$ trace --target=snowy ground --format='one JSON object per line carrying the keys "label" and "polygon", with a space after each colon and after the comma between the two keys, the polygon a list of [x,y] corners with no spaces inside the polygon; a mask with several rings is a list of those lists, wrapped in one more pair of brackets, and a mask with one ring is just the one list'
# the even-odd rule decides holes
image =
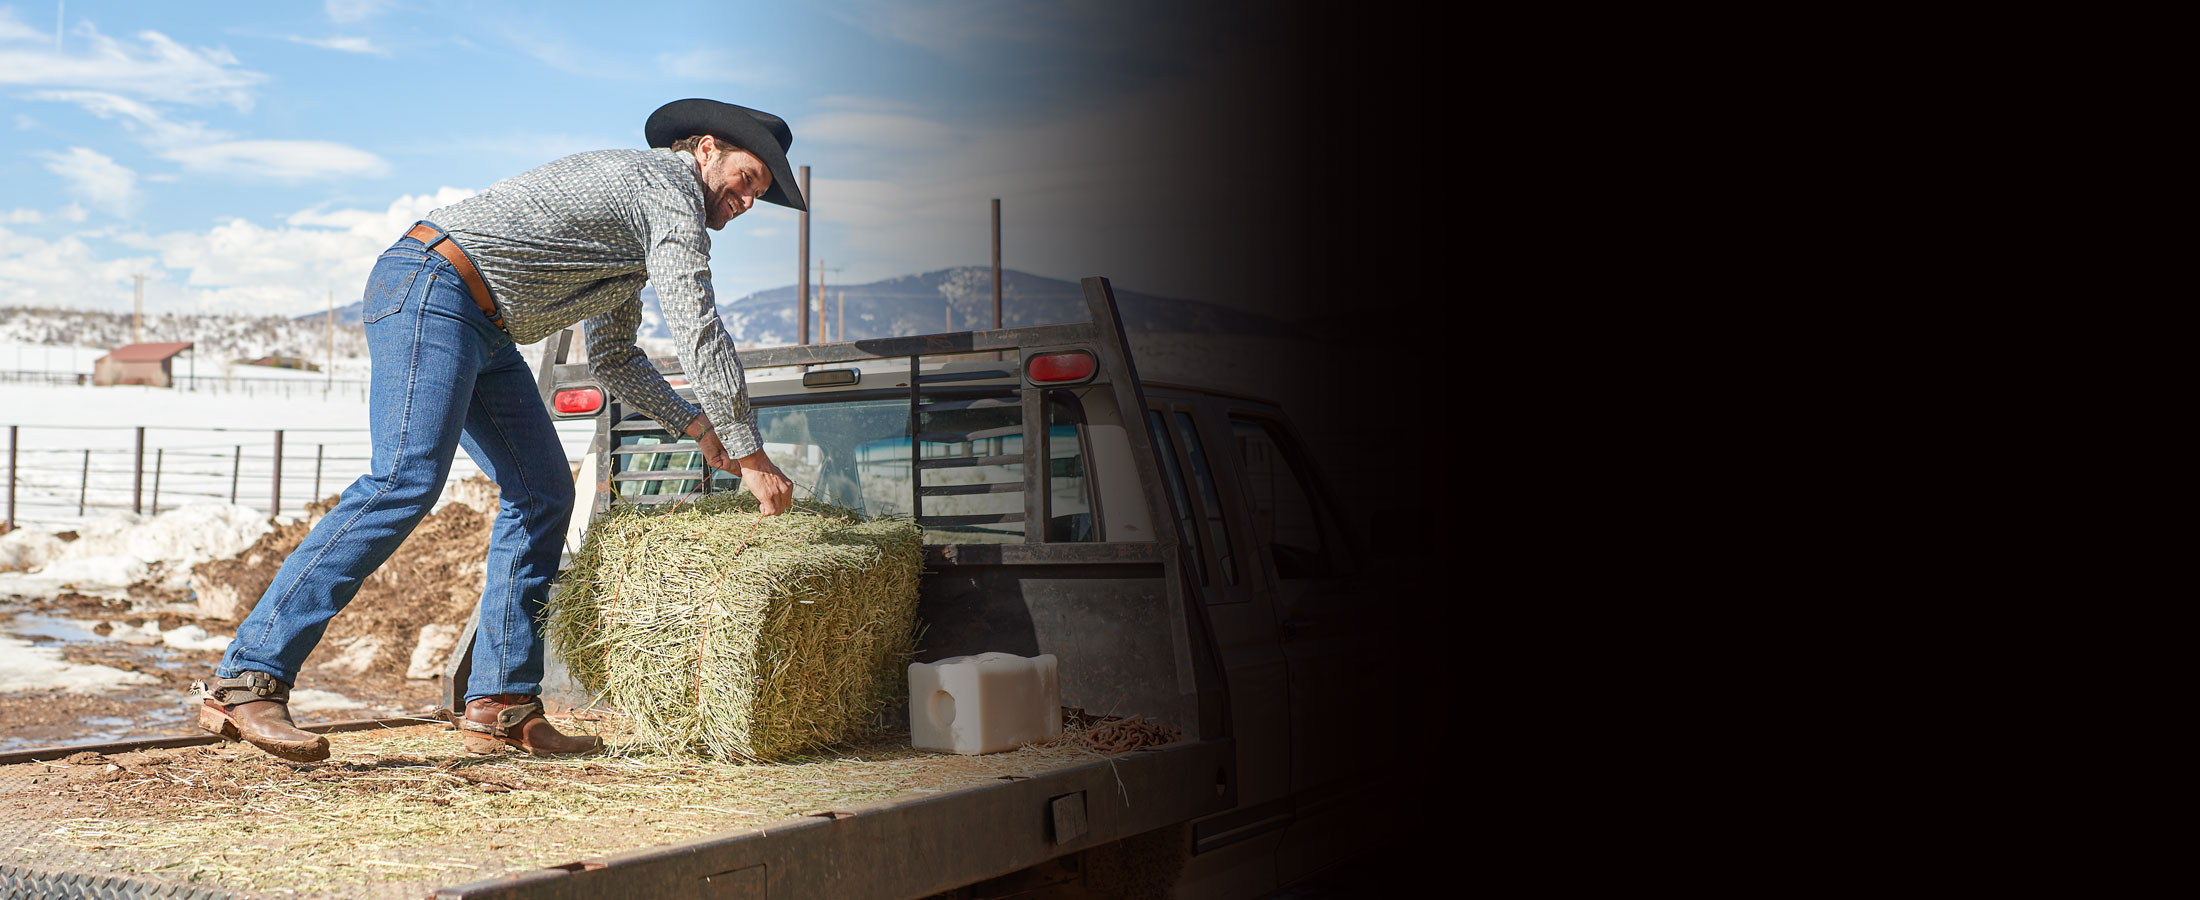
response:
{"label": "snowy ground", "polygon": [[[0,382],[0,426],[14,426],[13,517],[18,525],[63,530],[103,512],[125,509],[151,513],[157,490],[160,510],[213,500],[275,511],[276,431],[282,430],[280,515],[298,515],[305,503],[337,492],[368,469],[370,450],[365,390],[354,381],[332,388],[322,373],[234,366],[253,371],[225,387],[211,380],[194,389],[119,386],[99,387],[47,380]],[[80,348],[0,346],[0,368],[16,362],[38,372],[87,372],[101,351]],[[592,422],[559,423],[569,462],[585,453]],[[455,460],[451,481],[461,481],[480,470],[462,451]],[[366,360],[339,360],[338,373],[363,374]],[[143,463],[137,454],[138,428],[145,428]]]}
{"label": "snowy ground", "polygon": [[[82,386],[103,349],[0,344],[0,426],[12,434],[9,507],[18,531],[0,537],[0,700],[53,714],[56,720],[0,729],[0,749],[187,729],[191,698],[172,696],[176,677],[202,677],[229,638],[175,618],[192,614],[185,575],[199,561],[236,555],[266,531],[275,493],[276,433],[281,430],[281,517],[300,516],[306,503],[337,492],[367,470],[370,452],[364,359],[338,360],[333,387],[329,374],[198,362],[196,387]],[[391,713],[333,693],[302,691],[297,712],[347,716]],[[580,460],[591,437],[592,421],[560,423],[568,460]],[[461,451],[449,479],[454,486],[480,471]],[[184,604],[140,595],[131,586],[161,585]],[[134,672],[84,659],[133,660]],[[142,427],[144,444],[142,469],[136,452]]]}

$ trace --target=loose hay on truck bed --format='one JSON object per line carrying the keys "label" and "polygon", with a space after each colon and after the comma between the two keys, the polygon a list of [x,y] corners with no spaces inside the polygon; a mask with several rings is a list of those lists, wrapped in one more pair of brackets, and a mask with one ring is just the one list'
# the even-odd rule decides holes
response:
{"label": "loose hay on truck bed", "polygon": [[635,719],[637,738],[670,752],[692,752],[718,760],[770,760],[859,737],[886,711],[906,702],[906,667],[912,656],[923,548],[920,528],[907,519],[868,519],[843,507],[803,500],[779,516],[759,516],[755,498],[744,491],[666,507],[620,506],[597,518],[549,603],[546,635],[584,690]]}
{"label": "loose hay on truck bed", "polygon": [[109,874],[275,896],[416,898],[433,886],[463,883],[633,850],[899,796],[933,794],[1013,776],[1031,776],[1104,758],[1073,738],[986,756],[938,755],[910,749],[906,733],[884,733],[864,742],[776,763],[731,764],[655,752],[637,740],[624,717],[585,719],[553,715],[561,730],[602,733],[610,752],[575,758],[467,755],[446,724],[330,734],[332,756],[325,764],[292,764],[237,743],[0,767],[0,864]]}

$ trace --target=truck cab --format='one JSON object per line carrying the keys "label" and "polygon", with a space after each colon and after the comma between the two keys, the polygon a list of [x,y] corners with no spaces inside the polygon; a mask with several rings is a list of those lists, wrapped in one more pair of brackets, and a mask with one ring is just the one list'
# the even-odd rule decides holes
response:
{"label": "truck cab", "polygon": [[[1354,608],[1365,559],[1283,407],[1261,398],[1139,378],[1106,279],[1085,280],[1089,322],[743,351],[748,388],[765,448],[803,497],[821,499],[875,516],[908,516],[924,529],[928,560],[920,588],[918,662],[990,651],[1058,657],[1063,706],[1097,717],[1143,717],[1218,749],[1216,771],[1175,771],[1176,790],[1200,797],[1199,813],[1167,824],[1183,858],[1179,896],[1257,896],[1317,871],[1364,844],[1365,792],[1351,761],[1387,753],[1389,715],[1375,686],[1381,636]],[[624,406],[592,380],[570,334],[554,338],[540,371],[546,403],[562,417],[593,417],[598,427],[581,475],[590,519],[622,504],[653,506],[740,487],[737,475],[704,467],[698,445]],[[545,696],[554,705],[586,702],[553,655]],[[467,662],[457,659],[445,684],[451,699],[463,696]],[[656,362],[679,386],[677,359]]]}

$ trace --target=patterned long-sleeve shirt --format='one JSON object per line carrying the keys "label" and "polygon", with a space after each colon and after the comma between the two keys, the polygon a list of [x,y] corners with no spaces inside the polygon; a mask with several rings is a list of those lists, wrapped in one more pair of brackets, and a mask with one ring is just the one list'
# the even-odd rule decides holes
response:
{"label": "patterned long-sleeve shirt", "polygon": [[696,416],[697,407],[677,394],[635,343],[642,312],[639,290],[652,283],[692,389],[729,455],[738,459],[762,447],[734,345],[718,316],[709,269],[710,240],[705,228],[705,191],[694,158],[684,151],[598,150],[569,156],[495,184],[479,194],[427,214],[426,220],[446,230],[480,271],[515,343],[533,343],[585,318],[591,371],[621,400],[678,434]]}

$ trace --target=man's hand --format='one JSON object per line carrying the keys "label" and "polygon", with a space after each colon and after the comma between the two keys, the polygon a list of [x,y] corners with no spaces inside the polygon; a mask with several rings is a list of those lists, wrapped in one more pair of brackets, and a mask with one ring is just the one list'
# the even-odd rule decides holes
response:
{"label": "man's hand", "polygon": [[715,431],[711,429],[707,414],[698,414],[683,431],[686,436],[695,437],[700,434],[697,442],[706,464],[710,467],[738,475],[739,469],[733,460],[728,457]]}
{"label": "man's hand", "polygon": [[763,515],[770,516],[777,515],[789,508],[792,496],[792,484],[766,455],[763,450],[759,450],[738,460],[741,482],[759,501]]}
{"label": "man's hand", "polygon": [[706,414],[698,414],[683,431],[691,437],[701,434],[697,441],[707,466],[739,475],[743,486],[759,499],[762,513],[767,516],[778,515],[791,506],[792,484],[761,449],[737,460],[729,458]]}

